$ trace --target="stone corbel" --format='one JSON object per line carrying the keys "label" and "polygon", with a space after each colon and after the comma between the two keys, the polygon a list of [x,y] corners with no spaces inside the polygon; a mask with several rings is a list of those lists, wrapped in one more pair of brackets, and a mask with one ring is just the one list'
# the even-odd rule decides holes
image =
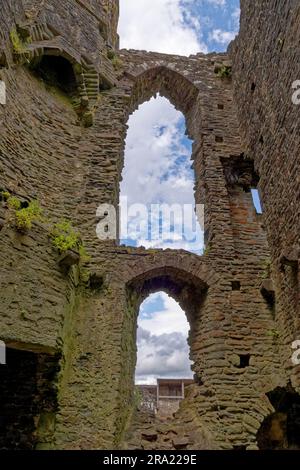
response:
{"label": "stone corbel", "polygon": [[298,266],[300,258],[300,247],[298,246],[293,246],[284,249],[280,257],[280,264],[283,269],[286,266],[290,266],[290,267],[298,269]]}

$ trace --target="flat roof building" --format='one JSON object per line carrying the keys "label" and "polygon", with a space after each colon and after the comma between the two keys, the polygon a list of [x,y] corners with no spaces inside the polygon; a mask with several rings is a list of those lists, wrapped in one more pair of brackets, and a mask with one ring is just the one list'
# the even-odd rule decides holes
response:
{"label": "flat roof building", "polygon": [[179,378],[173,379],[157,378],[157,385],[139,385],[137,386],[141,394],[141,410],[164,416],[170,416],[178,410],[180,403],[186,396],[186,387],[194,383],[193,379],[181,379]]}

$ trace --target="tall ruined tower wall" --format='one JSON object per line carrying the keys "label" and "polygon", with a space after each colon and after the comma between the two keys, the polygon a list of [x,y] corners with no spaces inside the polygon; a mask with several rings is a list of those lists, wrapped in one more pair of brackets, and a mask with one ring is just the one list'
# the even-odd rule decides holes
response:
{"label": "tall ruined tower wall", "polygon": [[259,186],[264,208],[264,224],[271,252],[272,277],[276,294],[276,322],[280,335],[282,347],[280,351],[282,366],[295,385],[300,386],[299,368],[293,367],[290,357],[291,344],[295,339],[299,339],[300,289],[299,264],[300,260],[300,160],[299,156],[300,142],[300,105],[292,99],[296,91],[295,82],[300,79],[300,66],[298,57],[300,34],[299,26],[300,18],[300,3],[293,0],[278,2],[274,0],[268,2],[241,0],[241,23],[240,34],[231,47],[234,69],[234,97],[236,101],[243,145],[248,158],[254,161],[256,170],[260,178]]}
{"label": "tall ruined tower wall", "polygon": [[[212,448],[255,448],[260,424],[274,410],[266,394],[289,380],[288,373],[282,368],[276,316],[268,262],[270,254],[264,226],[272,233],[271,222],[255,213],[250,190],[263,175],[249,158],[239,132],[238,110],[244,134],[247,126],[242,113],[245,97],[235,86],[238,108],[234,100],[232,81],[218,77],[216,71],[230,63],[227,53],[184,57],[139,51],[118,51],[117,33],[118,1],[5,1],[1,19],[0,79],[6,83],[7,103],[1,107],[0,164],[0,241],[2,260],[0,267],[0,338],[8,346],[9,375],[2,369],[2,414],[6,416],[0,440],[0,447],[78,449],[110,448],[120,446],[132,412],[136,342],[136,327],[139,305],[148,294],[162,289],[175,297],[185,310],[191,327],[189,341],[195,379],[180,416],[183,427],[192,427],[190,435],[208,436]],[[181,250],[149,250],[121,247],[115,242],[103,242],[96,237],[97,208],[102,202],[117,205],[124,158],[124,145],[129,115],[157,92],[166,97],[186,116],[188,134],[194,141],[192,158],[196,177],[195,201],[205,205],[205,234],[207,250],[202,257]],[[76,263],[72,257],[63,260],[51,242],[51,226],[60,219],[69,219],[79,231],[90,258]],[[16,228],[15,211],[6,193],[21,200],[24,209],[36,198],[45,212],[43,218],[34,221],[30,229],[22,232]],[[235,67],[240,74],[237,49],[233,54]],[[14,389],[22,399],[11,402]],[[291,346],[285,343],[284,352],[286,359]],[[30,399],[34,405],[29,410],[25,403]],[[25,413],[23,425],[17,417]],[[55,83],[48,82],[55,75]]]}

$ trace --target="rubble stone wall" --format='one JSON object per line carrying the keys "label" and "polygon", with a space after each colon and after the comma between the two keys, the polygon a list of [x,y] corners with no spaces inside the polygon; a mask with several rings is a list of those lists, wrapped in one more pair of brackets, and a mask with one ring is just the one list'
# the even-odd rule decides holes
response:
{"label": "rubble stone wall", "polygon": [[[151,293],[163,290],[173,296],[185,311],[191,328],[189,342],[196,383],[182,403],[179,411],[180,423],[193,423],[193,431],[209,435],[212,448],[255,448],[257,433],[263,421],[274,409],[265,394],[279,386],[285,386],[287,378],[282,367],[276,317],[280,302],[274,304],[260,291],[264,282],[266,294],[272,294],[269,266],[270,253],[265,232],[269,219],[255,213],[250,191],[256,184],[258,170],[249,159],[239,133],[238,109],[233,99],[233,81],[218,76],[216,69],[230,65],[228,54],[214,54],[185,57],[140,51],[111,50],[116,45],[117,2],[85,2],[85,8],[80,1],[54,2],[12,2],[5,0],[0,56],[1,60],[0,79],[5,81],[8,95],[7,105],[1,106],[0,167],[0,188],[26,203],[38,198],[46,216],[24,234],[16,230],[7,201],[2,197],[0,212],[0,240],[2,260],[0,268],[1,299],[0,310],[0,338],[12,348],[60,357],[60,369],[57,380],[57,407],[51,432],[46,434],[37,426],[38,448],[79,449],[103,449],[121,446],[132,417],[136,347],[137,316],[141,302]],[[96,235],[97,207],[102,203],[118,204],[127,125],[130,114],[157,92],[169,99],[185,116],[188,134],[194,143],[192,157],[195,174],[195,202],[205,204],[205,255],[199,256],[180,250],[149,250],[120,246],[115,242],[101,242]],[[90,259],[79,266],[72,267],[68,272],[59,265],[59,255],[52,245],[49,236],[49,224],[62,218],[70,219],[80,233]],[[41,79],[30,65],[48,54],[62,57],[70,63],[78,81],[77,105]],[[18,51],[10,33],[15,30],[20,35],[31,31],[35,36]],[[107,30],[116,43],[107,45]],[[106,18],[112,18],[105,30]]]}
{"label": "rubble stone wall", "polygon": [[300,6],[296,0],[266,2],[262,1],[241,0],[241,26],[239,36],[231,46],[230,51],[233,61],[234,96],[237,107],[243,147],[248,158],[253,161],[259,178],[259,187],[264,210],[264,226],[266,231],[271,254],[272,276],[276,294],[276,327],[280,333],[280,355],[282,366],[286,371],[286,381],[290,380],[299,391],[300,380],[299,367],[293,367],[291,360],[291,345],[294,340],[299,338],[300,288],[299,264],[300,260],[300,161],[299,157],[300,139],[300,107],[291,100],[296,90],[292,84],[300,78],[300,66],[298,57]]}

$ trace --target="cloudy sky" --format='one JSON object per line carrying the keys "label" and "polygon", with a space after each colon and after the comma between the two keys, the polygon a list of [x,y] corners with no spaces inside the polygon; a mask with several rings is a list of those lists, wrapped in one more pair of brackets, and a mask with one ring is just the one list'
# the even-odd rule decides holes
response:
{"label": "cloudy sky", "polygon": [[[194,183],[194,175],[191,166],[191,149],[192,143],[185,134],[185,118],[165,98],[158,96],[141,106],[130,118],[125,153],[125,165],[121,187],[121,195],[128,198],[128,204],[172,204],[176,203],[194,205],[193,189]],[[237,35],[239,24],[239,0],[120,0],[120,13],[119,31],[121,48],[146,50],[187,56],[200,52],[225,51],[229,43]],[[156,377],[190,377],[191,373],[187,340],[189,327],[185,314],[176,302],[164,293],[157,293],[150,296],[141,306],[138,324],[138,358],[136,372],[136,380],[140,383],[155,383]],[[187,224],[188,228],[183,237],[176,224],[176,216],[171,226],[174,231],[171,236],[159,241],[159,231],[156,239],[149,240],[149,225],[140,226],[140,213],[134,211],[128,233],[123,238],[122,243],[137,246],[168,248],[182,248],[201,254],[203,245],[200,227],[192,220]],[[160,222],[160,214],[153,214],[152,226]]]}
{"label": "cloudy sky", "polygon": [[120,8],[121,12],[119,28],[121,48],[150,50],[159,52],[184,55],[188,55],[203,52],[222,51],[226,50],[228,44],[235,36],[239,26],[239,0],[120,0]]}

